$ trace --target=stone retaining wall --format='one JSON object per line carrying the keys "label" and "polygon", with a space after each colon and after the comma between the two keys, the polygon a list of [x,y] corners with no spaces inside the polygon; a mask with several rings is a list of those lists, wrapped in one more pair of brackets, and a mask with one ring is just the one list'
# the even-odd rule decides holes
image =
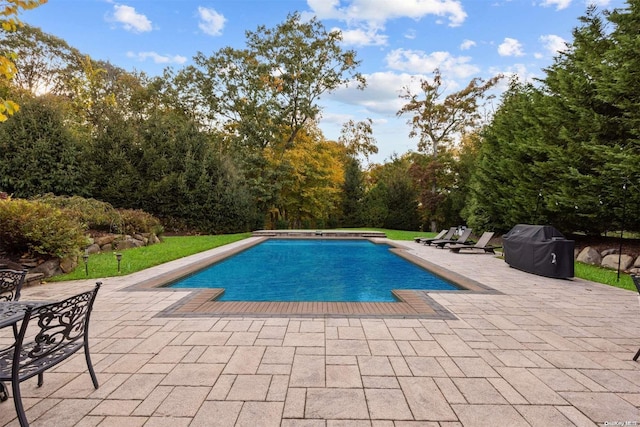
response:
{"label": "stone retaining wall", "polygon": [[[26,282],[38,282],[50,277],[71,272],[82,262],[81,256],[73,256],[65,259],[51,258],[53,259],[28,258],[24,257],[14,262],[8,268],[18,269],[22,268],[28,270]],[[145,246],[160,243],[160,239],[154,233],[138,233],[140,234],[127,235],[108,234],[89,238],[89,245],[83,250],[87,254],[93,254],[103,252],[121,251],[132,248]],[[9,265],[10,260],[4,263]],[[4,258],[0,253],[0,259]]]}

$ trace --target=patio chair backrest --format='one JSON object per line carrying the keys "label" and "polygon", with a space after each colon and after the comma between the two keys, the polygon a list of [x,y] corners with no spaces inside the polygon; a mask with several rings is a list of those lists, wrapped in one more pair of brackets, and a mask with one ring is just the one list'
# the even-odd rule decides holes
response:
{"label": "patio chair backrest", "polygon": [[465,228],[463,232],[461,234],[453,243],[457,242],[458,243],[466,243],[466,242],[470,237],[472,233],[472,229],[470,228]]}
{"label": "patio chair backrest", "polygon": [[[60,301],[27,309],[15,343],[16,348],[23,350],[14,352],[13,368],[20,381],[30,378],[57,364],[85,346],[87,342],[89,321],[92,308],[101,283],[97,283],[93,290],[78,294]],[[31,337],[35,332],[35,337],[25,342],[25,337]]]}
{"label": "patio chair backrest", "polygon": [[27,270],[0,269],[0,301],[15,301],[19,300],[21,288],[26,276]]}
{"label": "patio chair backrest", "polygon": [[478,240],[475,246],[481,248],[483,248],[488,245],[491,239],[492,237],[493,239],[494,232],[484,232],[480,238]]}
{"label": "patio chair backrest", "polygon": [[449,240],[453,238],[457,230],[457,227],[451,227],[445,234],[441,239],[437,239],[440,240]]}

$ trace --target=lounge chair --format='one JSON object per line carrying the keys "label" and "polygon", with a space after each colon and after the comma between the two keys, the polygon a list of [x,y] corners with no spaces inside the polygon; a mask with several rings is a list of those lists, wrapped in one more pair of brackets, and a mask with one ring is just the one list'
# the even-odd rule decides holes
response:
{"label": "lounge chair", "polygon": [[436,240],[431,243],[434,246],[438,248],[443,248],[448,245],[453,244],[457,244],[455,243],[462,244],[466,243],[470,237],[472,232],[472,228],[466,228],[462,233],[457,239],[449,238],[451,239],[442,239]]}
{"label": "lounge chair", "polygon": [[495,253],[495,249],[500,248],[500,246],[489,245],[489,241],[493,238],[494,232],[484,232],[475,244],[453,244],[448,247],[453,252],[458,253],[464,249],[478,250],[482,250],[486,253]]}
{"label": "lounge chair", "polygon": [[414,240],[417,243],[423,243],[423,241],[428,240],[441,239],[447,233],[447,229],[444,229],[435,236],[436,237],[431,238],[419,237],[415,237]]}
{"label": "lounge chair", "polygon": [[430,245],[435,241],[436,241],[444,239],[451,239],[454,235],[457,229],[457,227],[451,227],[444,235],[439,238],[435,237],[434,238],[430,238],[422,239],[421,243],[425,245]]}

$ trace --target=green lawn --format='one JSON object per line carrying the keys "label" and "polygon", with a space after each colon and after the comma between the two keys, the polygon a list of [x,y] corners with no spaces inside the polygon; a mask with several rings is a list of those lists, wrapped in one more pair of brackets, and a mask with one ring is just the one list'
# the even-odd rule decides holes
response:
{"label": "green lawn", "polygon": [[[62,281],[89,278],[102,278],[129,274],[170,261],[191,255],[250,237],[251,233],[242,233],[229,235],[165,237],[161,244],[126,250],[121,252],[122,256],[119,273],[117,260],[114,252],[90,255],[87,264],[88,276],[85,271],[85,266],[82,262],[73,272],[48,279],[50,281]],[[617,271],[575,262],[575,276],[584,279],[630,290],[636,290],[629,274],[621,274],[618,282]],[[394,230],[375,228],[361,228],[352,230],[370,230],[384,232],[389,239],[411,241],[416,237],[433,237],[437,233]]]}
{"label": "green lawn", "polygon": [[394,240],[414,240],[415,237],[433,237],[438,233],[428,232],[405,231],[401,230],[394,230],[378,228],[352,228],[344,230],[367,230],[384,232],[389,239]]}
{"label": "green lawn", "polygon": [[238,234],[209,236],[195,236],[163,237],[163,243],[149,246],[125,250],[121,252],[122,256],[119,274],[117,260],[114,252],[95,254],[90,255],[87,264],[88,276],[86,273],[84,263],[80,260],[81,264],[73,272],[48,279],[50,281],[57,281],[74,280],[88,278],[99,278],[130,274],[154,266],[221,246],[250,237],[251,233],[242,233]]}
{"label": "green lawn", "polygon": [[601,283],[625,289],[636,291],[635,285],[634,285],[630,275],[621,272],[618,280],[618,276],[617,271],[597,266],[590,265],[578,262],[575,262],[575,276],[581,278],[595,282]]}

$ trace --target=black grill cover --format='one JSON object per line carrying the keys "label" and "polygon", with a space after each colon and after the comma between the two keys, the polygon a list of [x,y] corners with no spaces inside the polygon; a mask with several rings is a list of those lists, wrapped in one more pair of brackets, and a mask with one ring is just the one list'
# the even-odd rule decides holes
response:
{"label": "black grill cover", "polygon": [[531,273],[543,276],[557,278],[569,278],[574,276],[574,250],[575,242],[567,239],[557,230],[553,226],[520,224],[514,227],[502,237],[505,261],[512,267]]}

